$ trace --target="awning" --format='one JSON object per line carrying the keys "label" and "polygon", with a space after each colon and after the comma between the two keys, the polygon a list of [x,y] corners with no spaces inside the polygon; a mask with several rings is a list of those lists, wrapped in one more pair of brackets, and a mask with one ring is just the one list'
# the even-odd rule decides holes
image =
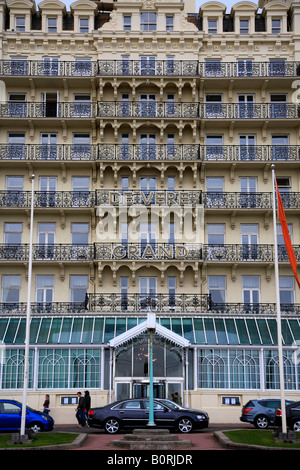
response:
{"label": "awning", "polygon": [[[233,345],[246,346],[250,345],[267,346],[277,346],[277,327],[276,318],[250,317],[219,317],[215,316],[191,317],[161,317],[157,316],[156,320],[163,335],[171,334],[171,338],[178,340],[178,336],[192,344],[203,345]],[[145,322],[145,317],[117,316],[77,316],[69,317],[63,316],[31,317],[30,338],[31,346],[38,345],[88,345],[93,346],[106,344],[124,333]],[[17,317],[0,318],[0,344],[24,346],[26,319]],[[282,337],[284,346],[290,346],[300,340],[300,319],[293,317],[282,318]]]}

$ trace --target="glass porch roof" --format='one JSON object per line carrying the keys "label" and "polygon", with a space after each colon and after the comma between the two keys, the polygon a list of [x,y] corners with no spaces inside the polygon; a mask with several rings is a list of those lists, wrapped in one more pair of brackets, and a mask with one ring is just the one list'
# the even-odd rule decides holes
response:
{"label": "glass porch roof", "polygon": [[[277,346],[277,331],[276,318],[235,318],[205,317],[191,318],[179,317],[161,318],[157,317],[157,322],[175,333],[184,337],[193,344],[204,345],[238,345],[247,346],[252,345]],[[35,317],[31,319],[30,345],[79,345],[98,345],[105,344],[114,337],[123,333],[141,322],[145,321],[145,317],[95,317],[78,316],[74,317]],[[11,345],[24,345],[25,339],[25,318],[0,318],[0,344]],[[283,345],[290,346],[296,341],[300,341],[300,319],[289,318],[282,320],[282,327]]]}

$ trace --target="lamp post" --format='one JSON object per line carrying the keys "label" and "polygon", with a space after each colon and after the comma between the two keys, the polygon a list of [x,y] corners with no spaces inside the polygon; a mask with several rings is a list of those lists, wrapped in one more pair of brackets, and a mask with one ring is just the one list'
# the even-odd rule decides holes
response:
{"label": "lamp post", "polygon": [[26,439],[25,432],[26,417],[27,395],[28,382],[29,362],[29,352],[30,330],[30,324],[31,292],[32,270],[32,256],[33,234],[33,220],[34,198],[34,183],[35,175],[33,174],[31,178],[32,185],[31,192],[31,201],[30,224],[30,235],[29,254],[28,277],[28,283],[27,306],[26,324],[25,343],[24,366],[23,400],[22,405],[21,423],[20,434],[20,440]]}
{"label": "lamp post", "polygon": [[150,381],[149,386],[149,420],[147,426],[152,427],[156,426],[154,422],[154,412],[153,389],[153,334],[156,329],[156,314],[152,312],[148,312],[147,321],[147,329],[150,335],[149,356],[149,362],[150,360],[149,369],[149,377]]}

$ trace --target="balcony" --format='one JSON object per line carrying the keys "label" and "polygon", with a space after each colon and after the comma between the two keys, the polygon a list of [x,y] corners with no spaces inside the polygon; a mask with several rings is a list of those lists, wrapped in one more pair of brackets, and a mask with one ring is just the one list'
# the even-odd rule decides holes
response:
{"label": "balcony", "polygon": [[300,75],[300,62],[294,61],[290,61],[254,62],[250,61],[228,62],[215,61],[205,62],[200,62],[196,60],[159,60],[148,58],[134,60],[130,60],[126,58],[122,60],[106,60],[90,61],[86,60],[70,61],[47,60],[39,61],[12,58],[9,60],[0,60],[0,76],[17,77],[94,77],[99,76],[103,77],[118,76],[126,77],[135,76],[156,76],[160,77],[167,76],[217,78],[247,78],[252,77],[256,78],[267,77],[288,77],[295,78]]}
{"label": "balcony", "polygon": [[[202,202],[205,209],[264,209],[271,210],[273,206],[273,197],[272,193],[244,192],[233,193],[227,192],[202,192]],[[282,202],[285,209],[300,209],[300,193],[292,192],[283,192],[281,195]]]}
{"label": "balcony", "polygon": [[195,144],[116,144],[112,144],[104,143],[99,145],[99,151],[98,160],[127,160],[131,161],[164,160],[168,160],[172,161],[175,160],[186,161],[199,159],[199,145]]}
{"label": "balcony", "polygon": [[[36,191],[34,194],[34,207],[37,208],[88,208],[96,206],[96,195],[95,191],[55,191],[44,192]],[[31,208],[31,191],[0,191],[0,207]]]}
{"label": "balcony", "polygon": [[112,118],[116,117],[123,118],[142,118],[146,119],[153,118],[173,118],[192,119],[199,118],[199,104],[190,102],[179,103],[173,102],[167,102],[145,101],[139,100],[141,101],[123,101],[119,102],[107,101],[98,102],[98,117],[105,118]]}
{"label": "balcony", "polygon": [[180,206],[195,206],[201,203],[201,196],[202,192],[199,190],[186,191],[186,190],[181,191],[175,190],[129,190],[125,191],[111,190],[96,190],[96,197],[97,205],[122,206],[141,205],[149,206],[147,205]]}

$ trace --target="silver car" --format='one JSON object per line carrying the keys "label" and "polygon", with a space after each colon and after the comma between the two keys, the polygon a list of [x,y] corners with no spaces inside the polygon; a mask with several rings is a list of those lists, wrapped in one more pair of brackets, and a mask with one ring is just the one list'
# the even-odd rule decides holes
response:
{"label": "silver car", "polygon": [[[276,409],[281,407],[281,399],[260,399],[258,400],[251,400],[243,406],[240,421],[245,422],[252,424],[259,429],[267,429],[269,425],[273,425],[275,421],[275,417]],[[286,405],[293,403],[294,402],[286,399]]]}

